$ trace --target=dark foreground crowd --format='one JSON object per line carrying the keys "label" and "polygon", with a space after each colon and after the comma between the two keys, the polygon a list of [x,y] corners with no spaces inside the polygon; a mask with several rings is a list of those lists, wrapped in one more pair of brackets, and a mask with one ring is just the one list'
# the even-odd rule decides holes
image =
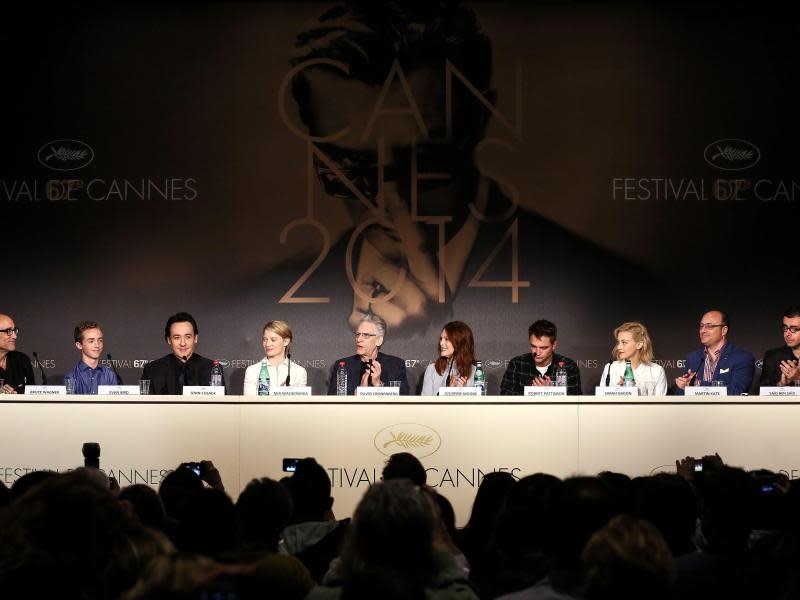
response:
{"label": "dark foreground crowd", "polygon": [[352,519],[336,520],[327,472],[313,459],[300,460],[295,473],[279,482],[266,478],[252,480],[233,503],[211,461],[182,465],[166,477],[157,492],[142,484],[120,489],[96,469],[81,469],[64,474],[33,472],[17,480],[10,489],[0,483],[0,598],[147,599],[178,598],[211,600],[264,599],[460,599],[489,598],[519,599],[800,598],[800,486],[768,471],[749,472],[724,465],[718,456],[677,461],[677,473],[633,478],[614,472],[564,479],[540,473],[517,480],[507,473],[491,473],[481,481],[467,526],[456,530],[453,508],[445,497],[425,485],[425,470],[416,458],[406,453],[390,457],[381,482],[367,489]]}

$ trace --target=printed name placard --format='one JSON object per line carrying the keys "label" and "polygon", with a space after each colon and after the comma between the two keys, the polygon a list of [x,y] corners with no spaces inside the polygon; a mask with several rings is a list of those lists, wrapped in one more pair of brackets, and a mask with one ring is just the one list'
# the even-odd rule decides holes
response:
{"label": "printed name placard", "polygon": [[62,385],[26,385],[25,390],[25,394],[29,395],[50,396],[58,396],[67,395],[66,386]]}
{"label": "printed name placard", "polygon": [[785,387],[773,386],[764,386],[760,387],[759,394],[761,396],[796,396],[800,395],[800,387],[784,386]]}
{"label": "printed name placard", "polygon": [[727,396],[727,387],[723,386],[687,386],[684,390],[686,396]]}
{"label": "printed name placard", "polygon": [[270,396],[312,396],[312,390],[310,386],[277,386],[270,389]]}
{"label": "printed name placard", "polygon": [[225,396],[225,390],[224,386],[183,386],[183,396]]}
{"label": "printed name placard", "polygon": [[595,389],[595,396],[623,396],[634,397],[639,395],[639,389],[635,386],[626,387],[624,386],[597,386]]}
{"label": "printed name placard", "polygon": [[468,386],[466,387],[440,387],[438,395],[441,396],[481,396],[481,388],[474,386]]}
{"label": "printed name placard", "polygon": [[534,396],[539,397],[543,396],[547,397],[558,396],[567,396],[567,386],[524,386],[524,396]]}
{"label": "printed name placard", "polygon": [[378,387],[358,386],[356,389],[356,396],[399,396],[399,387]]}
{"label": "printed name placard", "polygon": [[98,395],[140,395],[140,389],[138,385],[98,385]]}

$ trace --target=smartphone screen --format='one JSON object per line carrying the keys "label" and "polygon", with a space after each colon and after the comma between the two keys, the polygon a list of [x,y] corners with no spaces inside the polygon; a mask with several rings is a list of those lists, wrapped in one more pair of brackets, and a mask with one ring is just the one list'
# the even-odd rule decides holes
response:
{"label": "smartphone screen", "polygon": [[283,458],[283,472],[295,472],[297,465],[301,459],[298,458]]}

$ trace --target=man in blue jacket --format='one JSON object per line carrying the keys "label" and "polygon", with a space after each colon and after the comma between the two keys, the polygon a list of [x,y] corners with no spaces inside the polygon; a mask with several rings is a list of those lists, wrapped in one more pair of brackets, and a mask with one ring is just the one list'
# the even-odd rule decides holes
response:
{"label": "man in blue jacket", "polygon": [[704,348],[691,352],[686,359],[687,372],[674,380],[677,386],[676,395],[683,395],[686,387],[693,385],[711,385],[711,381],[722,381],[727,388],[728,395],[738,395],[748,392],[754,375],[755,361],[751,353],[728,342],[727,335],[729,331],[729,319],[726,313],[720,310],[710,310],[704,314],[699,325],[700,341]]}

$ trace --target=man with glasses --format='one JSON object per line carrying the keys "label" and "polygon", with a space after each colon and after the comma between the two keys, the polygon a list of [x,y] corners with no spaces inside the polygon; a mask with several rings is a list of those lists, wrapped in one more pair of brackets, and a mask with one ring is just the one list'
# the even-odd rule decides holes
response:
{"label": "man with glasses", "polygon": [[386,332],[386,323],[382,318],[371,313],[362,316],[354,333],[355,343],[355,355],[337,360],[332,367],[328,395],[335,395],[337,391],[337,371],[341,362],[344,362],[348,373],[348,380],[347,391],[348,395],[354,394],[356,387],[385,386],[394,381],[400,381],[400,395],[406,395],[410,393],[404,360],[398,357],[384,354],[379,351],[383,343]]}
{"label": "man with glasses", "polygon": [[27,355],[16,351],[16,346],[19,330],[10,316],[0,313],[0,379],[3,383],[0,392],[8,394],[24,393],[26,385],[35,383],[31,361]]}
{"label": "man with glasses", "polygon": [[782,329],[785,345],[778,348],[767,350],[764,355],[759,386],[783,386],[800,384],[800,369],[797,364],[800,357],[800,306],[793,306],[784,311]]}
{"label": "man with glasses", "polygon": [[727,388],[728,395],[739,395],[748,392],[753,379],[755,363],[753,354],[730,343],[727,338],[730,322],[726,313],[720,310],[710,310],[704,314],[699,324],[700,341],[704,348],[691,352],[686,359],[687,372],[674,380],[677,386],[676,395],[683,395],[686,387],[693,385],[712,385],[712,382],[719,381]]}

